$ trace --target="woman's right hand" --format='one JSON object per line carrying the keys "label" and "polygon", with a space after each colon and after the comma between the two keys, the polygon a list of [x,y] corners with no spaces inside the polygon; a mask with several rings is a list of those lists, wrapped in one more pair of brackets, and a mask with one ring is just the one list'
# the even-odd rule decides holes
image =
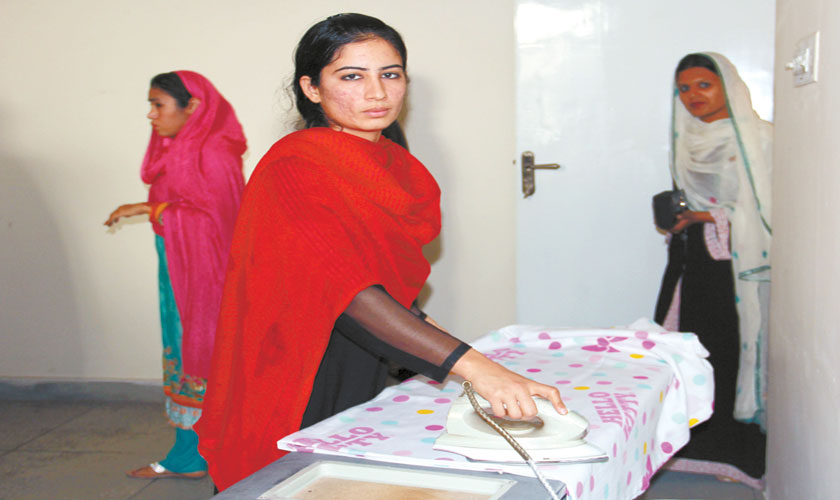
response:
{"label": "woman's right hand", "polygon": [[677,234],[685,230],[687,227],[696,223],[715,222],[709,211],[700,212],[696,211],[687,210],[676,215],[677,223],[668,231],[674,234]]}
{"label": "woman's right hand", "polygon": [[454,364],[452,372],[470,381],[476,392],[486,399],[490,403],[494,414],[498,417],[508,416],[513,419],[530,418],[537,415],[537,409],[532,396],[539,396],[550,401],[555,409],[560,415],[568,412],[561,398],[559,390],[555,387],[539,383],[509,370],[501,365],[492,361],[474,349],[470,349]]}
{"label": "woman's right hand", "polygon": [[126,204],[120,206],[112,212],[103,224],[109,227],[116,223],[120,218],[146,214],[150,214],[151,210],[151,206],[145,202],[142,203]]}

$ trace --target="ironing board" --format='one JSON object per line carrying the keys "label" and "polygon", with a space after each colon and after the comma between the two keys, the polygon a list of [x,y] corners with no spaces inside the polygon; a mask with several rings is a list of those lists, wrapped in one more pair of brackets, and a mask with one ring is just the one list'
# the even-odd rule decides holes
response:
{"label": "ironing board", "polygon": [[[609,454],[608,462],[565,465],[539,464],[546,478],[562,481],[567,485],[570,498],[576,500],[633,499],[646,490],[654,473],[689,440],[689,427],[708,419],[712,412],[713,390],[712,368],[705,358],[708,354],[694,334],[667,332],[643,318],[628,327],[590,330],[556,329],[515,325],[488,334],[472,343],[473,347],[510,369],[536,380],[560,388],[566,405],[590,420],[590,430],[586,440]],[[470,461],[459,455],[432,449],[435,438],[443,431],[450,403],[461,393],[460,379],[452,376],[440,384],[420,375],[384,390],[376,398],[281,439],[277,446],[283,450],[360,458],[374,461],[461,470],[489,471],[533,477],[533,473],[527,465]]]}

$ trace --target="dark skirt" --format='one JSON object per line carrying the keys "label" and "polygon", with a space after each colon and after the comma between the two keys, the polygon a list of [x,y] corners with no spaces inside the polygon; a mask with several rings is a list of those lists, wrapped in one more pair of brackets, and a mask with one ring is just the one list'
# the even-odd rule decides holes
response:
{"label": "dark skirt", "polygon": [[386,385],[389,365],[385,357],[373,351],[360,340],[371,336],[364,329],[345,315],[341,315],[335,325],[315,379],[310,397],[301,424],[301,428],[307,427],[349,408],[367,401],[376,396]]}
{"label": "dark skirt", "polygon": [[678,457],[715,461],[734,465],[752,477],[762,478],[765,468],[765,437],[758,425],[738,422],[733,416],[740,351],[739,322],[736,308],[734,281],[731,260],[715,261],[709,254],[704,241],[703,224],[694,224],[682,233],[674,236],[669,246],[669,257],[656,307],[655,322],[663,324],[677,284],[682,277],[679,317],[679,331],[696,333],[700,341],[710,354],[708,359],[714,368],[715,400],[714,413],[709,420],[692,428],[690,442],[678,453]]}

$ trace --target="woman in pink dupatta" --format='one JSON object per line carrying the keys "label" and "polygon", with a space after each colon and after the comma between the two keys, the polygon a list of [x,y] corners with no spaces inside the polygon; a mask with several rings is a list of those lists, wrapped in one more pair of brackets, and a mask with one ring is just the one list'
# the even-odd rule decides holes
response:
{"label": "woman in pink dupatta", "polygon": [[148,201],[119,206],[104,224],[110,227],[122,217],[148,214],[154,232],[159,258],[160,307],[163,338],[163,365],[167,415],[176,432],[175,444],[165,459],[126,473],[131,477],[142,478],[175,477],[199,478],[206,475],[207,464],[197,451],[198,437],[191,428],[200,416],[212,356],[215,332],[230,243],[244,185],[241,158],[246,149],[246,140],[232,107],[205,77],[189,70],[158,75],[152,79],[149,94],[151,109],[148,115],[153,129],[141,170],[142,181],[150,185]]}

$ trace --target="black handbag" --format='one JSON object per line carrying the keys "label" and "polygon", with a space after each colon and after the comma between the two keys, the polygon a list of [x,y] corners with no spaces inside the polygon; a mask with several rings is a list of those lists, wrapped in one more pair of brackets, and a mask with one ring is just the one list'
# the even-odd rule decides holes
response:
{"label": "black handbag", "polygon": [[677,222],[677,215],[688,209],[684,191],[676,189],[661,192],[653,196],[652,203],[655,225],[663,230],[670,230]]}

